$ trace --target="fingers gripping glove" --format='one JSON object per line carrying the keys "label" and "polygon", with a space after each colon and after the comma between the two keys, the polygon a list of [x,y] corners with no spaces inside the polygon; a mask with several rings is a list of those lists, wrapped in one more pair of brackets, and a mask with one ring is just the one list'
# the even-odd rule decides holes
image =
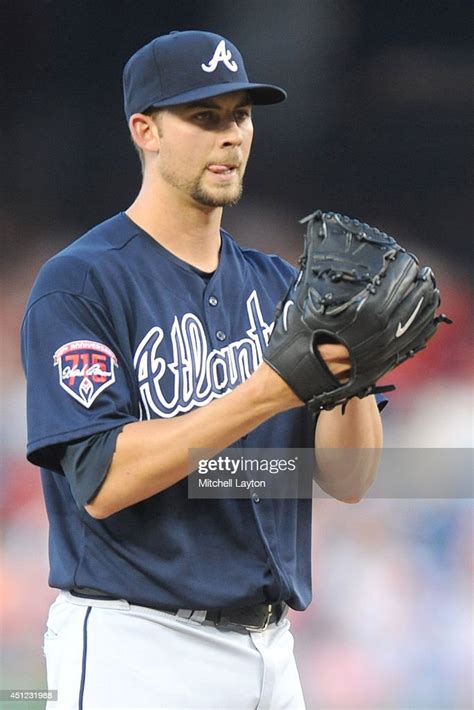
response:
{"label": "fingers gripping glove", "polygon": [[[360,398],[376,393],[395,389],[390,385],[382,387],[376,385],[377,380],[423,348],[436,331],[439,321],[451,322],[445,315],[434,315],[441,299],[430,267],[420,268],[417,258],[398,245],[392,237],[357,220],[329,212],[324,214],[319,210],[300,221],[307,224],[304,253],[300,259],[300,271],[285,298],[277,307],[274,325],[264,359],[312,410],[330,409],[356,396]],[[344,343],[350,353],[351,369],[349,381],[342,383],[330,372],[316,346],[328,342]]]}

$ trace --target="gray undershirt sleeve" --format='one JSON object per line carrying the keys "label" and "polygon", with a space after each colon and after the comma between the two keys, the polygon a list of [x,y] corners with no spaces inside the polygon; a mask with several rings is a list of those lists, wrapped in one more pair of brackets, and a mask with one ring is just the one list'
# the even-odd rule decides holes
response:
{"label": "gray undershirt sleeve", "polygon": [[116,446],[117,438],[123,429],[123,425],[113,429],[93,435],[81,440],[68,444],[61,460],[61,466],[69,483],[73,497],[79,508],[83,508],[97,493],[104,480],[109,468]]}

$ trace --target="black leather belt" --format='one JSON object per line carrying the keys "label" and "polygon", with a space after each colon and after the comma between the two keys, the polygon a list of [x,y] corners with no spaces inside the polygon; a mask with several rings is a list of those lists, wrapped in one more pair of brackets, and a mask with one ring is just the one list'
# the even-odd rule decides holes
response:
{"label": "black leather belt", "polygon": [[210,624],[222,629],[229,629],[249,631],[264,631],[271,624],[276,623],[286,616],[288,608],[284,601],[272,604],[259,604],[246,607],[215,610],[207,610],[205,619],[203,623]]}
{"label": "black leather belt", "polygon": [[[264,631],[271,624],[276,623],[286,616],[288,609],[287,603],[282,602],[270,604],[258,604],[250,606],[237,608],[227,608],[216,610],[207,610],[202,623],[213,625],[218,628],[243,632],[252,631]],[[115,599],[97,590],[85,588],[74,588],[68,591],[75,596],[86,598],[107,599]],[[154,606],[150,608],[173,615],[179,614],[179,609],[171,610]],[[193,614],[192,610],[188,610],[190,618]],[[148,606],[143,604],[139,606]]]}

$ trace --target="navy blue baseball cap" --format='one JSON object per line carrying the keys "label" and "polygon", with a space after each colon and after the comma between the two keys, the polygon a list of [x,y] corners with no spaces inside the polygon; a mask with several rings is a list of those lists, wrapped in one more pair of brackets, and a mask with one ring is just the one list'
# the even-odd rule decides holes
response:
{"label": "navy blue baseball cap", "polygon": [[124,68],[123,81],[125,114],[128,120],[132,114],[142,112],[152,107],[161,107],[177,105],[211,97],[224,93],[242,90],[248,91],[254,104],[273,104],[286,100],[286,92],[281,88],[270,84],[254,83],[249,82],[241,54],[230,41],[219,35],[208,32],[191,30],[182,32],[174,31],[167,35],[159,36],[136,52],[129,60]]}

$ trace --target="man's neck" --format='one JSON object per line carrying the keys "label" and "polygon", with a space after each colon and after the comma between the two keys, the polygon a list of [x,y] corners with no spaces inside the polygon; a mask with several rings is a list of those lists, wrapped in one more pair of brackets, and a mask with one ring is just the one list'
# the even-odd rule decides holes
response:
{"label": "man's neck", "polygon": [[218,266],[220,243],[220,227],[223,211],[222,207],[207,207],[186,196],[176,195],[176,190],[154,190],[144,183],[136,199],[126,211],[127,216],[169,251],[184,261],[206,272],[213,272]]}

